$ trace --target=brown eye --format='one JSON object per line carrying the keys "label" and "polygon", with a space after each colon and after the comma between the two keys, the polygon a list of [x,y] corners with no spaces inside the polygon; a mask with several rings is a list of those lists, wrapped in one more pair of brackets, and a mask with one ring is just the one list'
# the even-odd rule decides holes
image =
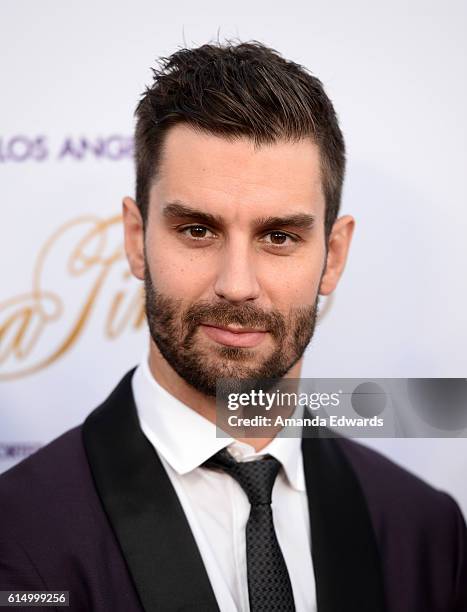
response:
{"label": "brown eye", "polygon": [[285,234],[281,232],[272,232],[270,233],[271,239],[272,244],[283,245],[288,236]]}
{"label": "brown eye", "polygon": [[262,240],[268,245],[274,247],[278,247],[277,252],[293,246],[301,240],[297,237],[282,231],[271,231],[266,234]]}
{"label": "brown eye", "polygon": [[206,228],[205,228],[201,226],[193,226],[189,228],[187,228],[189,231],[191,236],[195,238],[201,238],[205,237],[206,233]]}
{"label": "brown eye", "polygon": [[202,239],[216,237],[211,230],[204,226],[198,225],[192,225],[186,227],[179,230],[178,231],[185,235],[187,238],[203,240]]}

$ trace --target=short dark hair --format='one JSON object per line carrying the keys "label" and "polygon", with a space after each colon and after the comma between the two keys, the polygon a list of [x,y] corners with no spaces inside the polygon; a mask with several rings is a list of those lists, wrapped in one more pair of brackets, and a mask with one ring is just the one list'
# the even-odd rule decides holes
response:
{"label": "short dark hair", "polygon": [[285,59],[276,51],[257,41],[238,43],[228,41],[224,43],[206,44],[194,49],[182,48],[170,56],[160,58],[157,67],[152,69],[154,82],[146,88],[136,108],[135,152],[136,174],[136,199],[145,225],[147,218],[150,185],[157,174],[166,133],[174,125],[183,123],[199,130],[232,139],[244,136],[250,137],[257,146],[282,140],[294,142],[310,136],[320,149],[322,184],[326,204],[325,233],[328,237],[339,211],[345,168],[345,143],[333,105],[324,90],[322,83],[303,66]]}

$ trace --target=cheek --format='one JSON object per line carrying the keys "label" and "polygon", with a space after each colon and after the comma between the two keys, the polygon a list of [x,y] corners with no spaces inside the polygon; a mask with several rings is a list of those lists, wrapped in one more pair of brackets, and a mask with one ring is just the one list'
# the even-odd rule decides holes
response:
{"label": "cheek", "polygon": [[324,263],[324,252],[321,254],[299,259],[287,258],[277,266],[268,270],[263,270],[263,288],[276,308],[286,311],[293,307],[313,305],[318,292]]}
{"label": "cheek", "polygon": [[149,267],[153,281],[158,290],[165,294],[175,297],[195,297],[202,292],[208,280],[208,270],[206,266],[200,266],[196,257],[179,248],[163,236],[154,236],[151,242],[147,244],[147,255]]}

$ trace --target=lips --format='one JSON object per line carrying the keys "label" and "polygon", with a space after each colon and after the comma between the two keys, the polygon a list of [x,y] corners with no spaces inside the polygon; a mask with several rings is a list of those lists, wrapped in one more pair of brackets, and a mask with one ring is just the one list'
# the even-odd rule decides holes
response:
{"label": "lips", "polygon": [[220,327],[207,324],[201,324],[200,327],[208,337],[216,342],[227,346],[231,346],[249,348],[257,346],[264,339],[268,332],[262,329],[242,327],[235,327],[231,326],[227,327]]}

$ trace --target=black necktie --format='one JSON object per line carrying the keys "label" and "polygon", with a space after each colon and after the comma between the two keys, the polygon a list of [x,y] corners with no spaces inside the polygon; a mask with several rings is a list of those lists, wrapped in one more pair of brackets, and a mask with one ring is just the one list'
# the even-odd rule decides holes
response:
{"label": "black necktie", "polygon": [[206,461],[203,466],[224,471],[234,478],[240,485],[248,497],[251,507],[246,529],[246,545],[249,601],[251,612],[294,612],[295,608],[292,589],[288,572],[274,529],[271,504],[272,489],[281,464],[273,457],[267,454],[260,460],[237,462],[225,448]]}

